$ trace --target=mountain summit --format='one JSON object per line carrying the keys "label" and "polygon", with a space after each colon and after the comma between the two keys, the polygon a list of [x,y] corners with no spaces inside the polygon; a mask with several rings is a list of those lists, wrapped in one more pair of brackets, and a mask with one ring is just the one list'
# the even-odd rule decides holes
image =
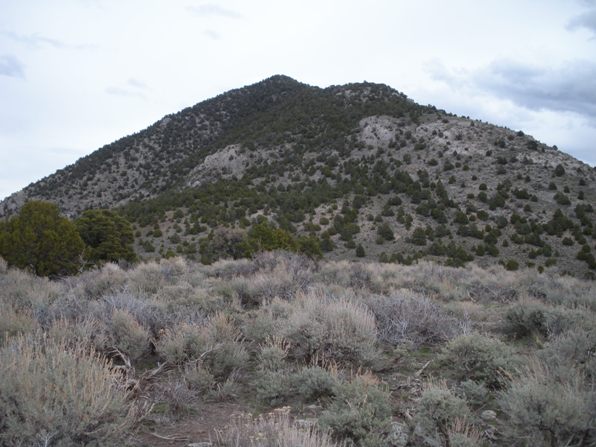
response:
{"label": "mountain summit", "polygon": [[174,252],[207,260],[204,247],[216,244],[219,255],[231,255],[230,243],[255,223],[266,219],[290,233],[313,235],[332,259],[362,257],[409,263],[425,257],[458,266],[470,261],[488,265],[499,262],[512,269],[527,266],[589,276],[596,267],[592,253],[596,231],[592,212],[596,199],[596,174],[591,167],[522,133],[419,105],[385,84],[358,83],[322,88],[309,86],[279,74],[252,85],[233,90],[161,119],[144,130],[103,147],[67,167],[7,198],[0,205],[0,215],[10,216],[28,199],[52,200],[71,218],[88,208],[116,208],[136,224],[137,248],[143,257]]}

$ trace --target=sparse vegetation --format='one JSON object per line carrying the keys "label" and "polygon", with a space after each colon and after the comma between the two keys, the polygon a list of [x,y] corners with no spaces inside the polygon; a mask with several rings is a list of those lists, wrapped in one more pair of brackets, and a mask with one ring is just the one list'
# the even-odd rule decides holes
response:
{"label": "sparse vegetation", "polygon": [[221,446],[254,445],[365,445],[376,446],[432,443],[458,445],[523,445],[522,439],[531,439],[538,445],[590,445],[594,440],[593,388],[596,296],[594,282],[542,274],[529,270],[508,271],[499,266],[487,271],[472,264],[463,269],[423,262],[413,265],[313,261],[297,253],[257,253],[252,260],[219,261],[207,267],[178,258],[140,264],[128,271],[109,263],[74,277],[50,280],[0,264],[0,313],[2,428],[1,445],[49,443],[63,444],[153,444],[169,425],[180,433],[214,412],[202,438]]}

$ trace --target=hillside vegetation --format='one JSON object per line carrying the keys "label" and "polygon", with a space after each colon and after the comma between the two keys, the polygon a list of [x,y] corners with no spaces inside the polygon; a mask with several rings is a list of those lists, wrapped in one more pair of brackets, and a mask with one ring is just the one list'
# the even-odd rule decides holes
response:
{"label": "hillside vegetation", "polygon": [[362,83],[317,89],[284,76],[275,76],[256,84],[234,90],[166,117],[146,129],[104,147],[75,163],[9,197],[0,206],[0,215],[11,216],[30,198],[55,202],[71,219],[90,208],[112,208],[134,224],[136,254],[145,259],[179,256],[209,264],[219,258],[240,257],[247,251],[238,247],[252,227],[265,221],[297,238],[309,237],[311,247],[318,245],[327,260],[361,259],[410,265],[421,258],[456,267],[472,262],[485,267],[500,264],[511,270],[527,268],[594,279],[596,172],[589,166],[524,134],[415,103],[402,94],[382,84]]}
{"label": "hillside vegetation", "polygon": [[54,281],[10,268],[0,258],[0,445],[70,446],[75,445],[184,446],[194,442],[209,442],[214,446],[529,446],[587,446],[596,445],[596,393],[594,386],[596,338],[596,287],[593,281],[537,273],[533,268],[510,272],[497,265],[485,270],[471,263],[464,269],[423,262],[410,266],[372,262],[314,261],[304,256],[281,251],[255,254],[252,260],[218,261],[208,266],[178,258],[147,262],[127,270],[112,264]]}

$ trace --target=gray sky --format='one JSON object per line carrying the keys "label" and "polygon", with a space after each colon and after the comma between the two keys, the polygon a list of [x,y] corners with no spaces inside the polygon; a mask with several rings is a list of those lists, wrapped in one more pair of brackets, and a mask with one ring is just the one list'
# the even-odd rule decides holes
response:
{"label": "gray sky", "polygon": [[594,165],[596,161],[596,0],[371,0],[365,1],[345,0],[244,0],[0,0],[0,198],[16,191],[112,141],[142,129],[164,116],[230,89],[250,84],[275,74],[285,74],[305,83],[321,86],[365,81],[389,84],[421,104],[431,104],[451,112],[518,129]]}

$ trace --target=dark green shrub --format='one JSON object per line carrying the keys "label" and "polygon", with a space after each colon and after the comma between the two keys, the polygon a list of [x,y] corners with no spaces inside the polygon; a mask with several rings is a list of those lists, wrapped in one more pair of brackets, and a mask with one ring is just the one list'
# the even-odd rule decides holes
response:
{"label": "dark green shrub", "polygon": [[426,232],[423,228],[419,227],[418,227],[413,231],[412,235],[409,240],[412,244],[420,246],[425,246],[427,243],[427,239]]}
{"label": "dark green shrub", "polygon": [[559,192],[558,192],[554,195],[554,199],[559,205],[566,206],[567,206],[571,204],[571,202],[568,196],[563,193]]}
{"label": "dark green shrub", "polygon": [[251,256],[262,251],[284,250],[291,251],[298,251],[298,246],[292,235],[281,228],[277,228],[265,221],[252,226],[247,235],[244,242],[244,248],[246,256]]}
{"label": "dark green shrub", "polygon": [[519,269],[519,264],[516,260],[510,259],[506,261],[504,265],[505,269],[511,271],[515,271]]}
{"label": "dark green shrub", "polygon": [[356,248],[356,256],[360,258],[362,258],[366,256],[365,250],[361,244],[359,244]]}
{"label": "dark green shrub", "polygon": [[385,240],[390,241],[394,239],[394,235],[392,230],[388,223],[384,222],[378,226],[377,231],[378,236],[382,237]]}

